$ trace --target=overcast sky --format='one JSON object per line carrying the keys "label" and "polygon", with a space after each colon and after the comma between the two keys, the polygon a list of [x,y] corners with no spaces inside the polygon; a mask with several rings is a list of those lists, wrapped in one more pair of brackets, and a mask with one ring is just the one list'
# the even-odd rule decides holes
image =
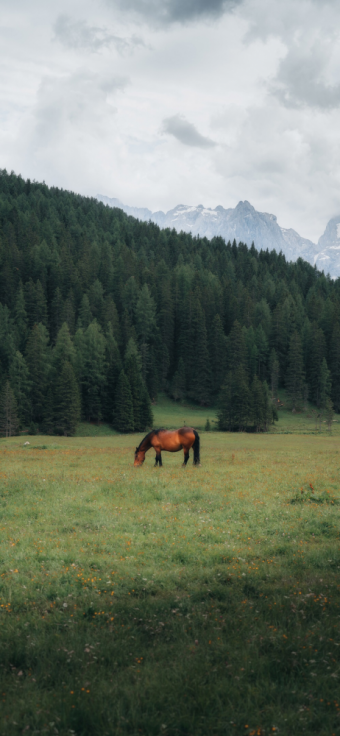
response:
{"label": "overcast sky", "polygon": [[317,241],[330,217],[340,214],[340,3],[336,0],[147,0],[25,0],[0,0],[1,13],[0,44],[0,166],[34,179],[90,195],[103,194],[133,205],[166,210],[180,204],[230,207],[247,198],[258,210],[276,214],[281,227],[293,227],[302,235]]}

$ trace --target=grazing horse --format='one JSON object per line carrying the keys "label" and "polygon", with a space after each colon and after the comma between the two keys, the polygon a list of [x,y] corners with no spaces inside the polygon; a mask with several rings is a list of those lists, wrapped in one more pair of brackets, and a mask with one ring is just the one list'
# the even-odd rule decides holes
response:
{"label": "grazing horse", "polygon": [[183,449],[184,453],[184,458],[183,467],[185,467],[188,461],[190,448],[193,447],[194,453],[193,465],[200,465],[200,439],[197,431],[192,428],[187,427],[183,427],[177,430],[171,431],[164,429],[153,430],[147,434],[136,449],[135,454],[134,467],[141,466],[145,459],[145,454],[152,446],[156,453],[155,466],[162,466],[161,450],[173,452],[177,452]]}

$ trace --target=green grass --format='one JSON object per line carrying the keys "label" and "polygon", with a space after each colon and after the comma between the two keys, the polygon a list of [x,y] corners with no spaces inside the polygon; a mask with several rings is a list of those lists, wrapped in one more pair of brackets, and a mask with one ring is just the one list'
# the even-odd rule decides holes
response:
{"label": "green grass", "polygon": [[164,394],[160,394],[157,403],[152,408],[154,416],[154,427],[165,427],[171,429],[183,426],[192,426],[198,430],[203,430],[207,420],[209,418],[213,428],[214,426],[214,419],[217,423],[216,407],[201,407],[191,402],[186,401],[182,402],[176,402],[172,400]]}
{"label": "green grass", "polygon": [[164,453],[164,468],[154,468],[151,450],[142,469],[132,468],[134,446],[140,437],[111,436],[94,438],[32,437],[30,446],[23,448],[24,437],[0,441],[0,492],[1,534],[0,633],[1,734],[74,734],[78,736],[131,735],[202,736],[232,734],[330,735],[339,733],[339,685],[340,605],[339,586],[340,458],[338,437],[202,433],[202,467],[181,469],[182,455]]}
{"label": "green grass", "polygon": [[118,434],[108,423],[104,423],[96,424],[88,422],[82,422],[77,425],[76,437],[100,437],[109,436],[113,435]]}
{"label": "green grass", "polygon": [[[192,426],[199,431],[203,431],[208,417],[213,430],[217,428],[217,406],[201,407],[189,401],[179,402],[172,401],[166,394],[159,394],[157,403],[153,405],[154,427],[176,428],[185,425]],[[326,435],[330,434],[325,422],[321,426],[321,433],[316,427],[316,409],[312,404],[308,404],[307,410],[293,414],[287,403],[285,391],[280,390],[280,399],[283,403],[283,407],[279,409],[278,414],[279,421],[269,428],[270,433],[281,434],[322,434]],[[108,423],[95,424],[83,422],[77,426],[76,437],[101,437],[117,434]],[[334,421],[331,434],[340,435],[340,415],[334,415]]]}

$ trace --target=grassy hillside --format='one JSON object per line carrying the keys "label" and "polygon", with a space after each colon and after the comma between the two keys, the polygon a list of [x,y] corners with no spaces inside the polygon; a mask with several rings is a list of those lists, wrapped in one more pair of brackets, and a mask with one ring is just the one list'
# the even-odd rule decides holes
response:
{"label": "grassy hillside", "polygon": [[181,469],[181,454],[164,454],[164,468],[155,470],[150,452],[142,469],[132,469],[134,442],[142,435],[87,438],[31,437],[26,448],[21,437],[0,441],[1,564],[0,603],[0,679],[2,698],[0,733],[12,735],[24,733],[73,734],[78,736],[145,735],[278,734],[289,736],[314,733],[323,736],[338,733],[339,589],[339,534],[340,510],[338,437],[319,437],[202,433],[202,467]]}

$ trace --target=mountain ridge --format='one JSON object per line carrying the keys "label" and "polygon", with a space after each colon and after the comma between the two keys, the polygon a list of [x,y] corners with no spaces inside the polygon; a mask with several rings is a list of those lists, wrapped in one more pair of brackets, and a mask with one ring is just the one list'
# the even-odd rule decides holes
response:
{"label": "mountain ridge", "polygon": [[219,204],[215,209],[205,207],[201,204],[194,206],[180,204],[167,212],[159,211],[153,212],[147,208],[139,208],[123,204],[118,198],[110,198],[104,195],[98,194],[96,199],[111,207],[117,207],[126,213],[143,221],[151,221],[163,228],[175,228],[177,232],[183,231],[211,239],[217,236],[223,237],[226,242],[235,240],[243,242],[250,246],[253,241],[257,249],[282,251],[288,261],[295,261],[300,257],[336,279],[340,274],[340,216],[332,218],[327,225],[324,233],[316,244],[301,236],[293,228],[283,228],[278,224],[276,215],[257,211],[247,200],[239,202],[235,208],[225,208]]}

